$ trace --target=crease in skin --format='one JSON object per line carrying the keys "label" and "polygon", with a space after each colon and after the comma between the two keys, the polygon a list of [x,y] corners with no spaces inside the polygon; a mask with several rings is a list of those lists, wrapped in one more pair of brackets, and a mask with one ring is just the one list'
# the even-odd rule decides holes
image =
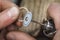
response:
{"label": "crease in skin", "polygon": [[0,12],[0,29],[5,27],[9,25],[14,22],[17,18],[19,14],[19,10],[17,6],[13,3],[5,0],[0,0],[1,5],[0,3],[1,6],[0,7],[1,9],[0,10],[2,10],[2,12]]}
{"label": "crease in skin", "polygon": [[[14,22],[14,19],[15,21],[18,16],[19,12],[18,8],[14,7],[12,7],[12,8],[2,15],[0,17],[0,28],[4,26],[8,25]],[[3,20],[2,21],[2,19],[3,19]]]}
{"label": "crease in skin", "polygon": [[18,14],[19,11],[18,10],[16,7],[13,7],[8,11],[7,16],[8,16],[12,18],[12,16],[14,20],[15,19],[15,15]]}
{"label": "crease in skin", "polygon": [[[35,39],[31,36],[26,33],[22,32],[16,32],[18,31],[12,32],[14,31],[10,32],[9,32],[6,37],[8,38],[6,39],[10,39],[19,40],[37,40]],[[18,37],[18,35],[19,35],[19,36]]]}

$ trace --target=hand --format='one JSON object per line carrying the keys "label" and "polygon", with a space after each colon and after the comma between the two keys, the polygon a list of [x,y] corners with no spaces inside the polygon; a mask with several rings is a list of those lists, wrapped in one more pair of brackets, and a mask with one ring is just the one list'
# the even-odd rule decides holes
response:
{"label": "hand", "polygon": [[58,3],[54,3],[50,5],[48,9],[48,14],[49,12],[50,17],[52,17],[55,23],[55,26],[57,30],[60,30],[60,4]]}
{"label": "hand", "polygon": [[5,27],[9,25],[14,22],[17,18],[19,14],[19,11],[17,6],[11,2],[4,0],[0,0],[0,11],[3,11],[1,12],[0,13],[0,29]]}
{"label": "hand", "polygon": [[[14,22],[17,18],[19,14],[19,11],[17,6],[11,2],[7,0],[0,0],[0,12],[1,10],[0,15],[0,29],[7,27],[9,25]],[[16,39],[17,40],[36,40],[34,38],[25,33],[21,32],[11,32],[7,34],[7,39],[10,40]]]}
{"label": "hand", "polygon": [[49,16],[53,18],[55,24],[56,32],[55,36],[53,40],[60,40],[60,3],[53,3],[49,6],[48,11]]}
{"label": "hand", "polygon": [[[4,0],[0,0],[0,8],[2,12],[0,12],[0,29],[1,29],[9,25],[14,22],[17,18],[19,13],[18,7],[14,4],[8,1]],[[51,15],[49,16],[53,18],[55,25],[55,26],[57,30],[56,34],[53,40],[60,40],[59,36],[60,38],[59,34],[60,36],[60,18],[59,20],[60,14],[59,15],[60,11],[60,4],[58,3],[54,3],[50,5],[48,9],[48,14]],[[9,32],[7,35],[7,39],[10,40],[37,40],[35,39],[26,33],[22,32],[18,32],[16,31],[14,32]]]}

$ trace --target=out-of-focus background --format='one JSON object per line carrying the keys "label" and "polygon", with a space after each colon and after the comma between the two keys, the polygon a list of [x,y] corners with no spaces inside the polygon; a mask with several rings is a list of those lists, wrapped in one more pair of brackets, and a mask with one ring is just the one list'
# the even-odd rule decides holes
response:
{"label": "out-of-focus background", "polygon": [[[46,19],[47,18],[47,10],[50,4],[55,2],[58,2],[59,4],[60,0],[20,0],[18,2],[20,2],[20,3],[18,3],[19,7],[25,7],[29,9],[29,11],[31,11],[33,15],[33,18],[35,21],[37,21],[41,23],[43,21],[43,19]],[[40,31],[40,25],[32,22],[30,24],[28,27],[22,27],[22,28],[20,28],[20,30],[26,32],[30,33],[31,35],[33,35],[33,36],[37,36]],[[11,0],[14,1],[16,3],[17,0]],[[44,38],[42,40],[45,40]],[[40,40],[41,40],[41,39]],[[47,40],[47,39],[46,40]]]}
{"label": "out-of-focus background", "polygon": [[[51,3],[58,2],[60,2],[60,0],[22,0],[21,4],[19,5],[22,7],[26,7],[31,11],[33,15],[33,19],[41,23],[43,20],[44,19],[46,19],[47,15],[47,11],[48,7]],[[37,33],[33,35],[36,35],[39,31],[38,30],[40,29],[40,25],[35,23],[31,22],[29,26],[30,27],[25,28],[27,27],[24,28],[28,30],[26,31],[33,30],[31,31],[37,30]],[[23,27],[22,28],[23,30]]]}

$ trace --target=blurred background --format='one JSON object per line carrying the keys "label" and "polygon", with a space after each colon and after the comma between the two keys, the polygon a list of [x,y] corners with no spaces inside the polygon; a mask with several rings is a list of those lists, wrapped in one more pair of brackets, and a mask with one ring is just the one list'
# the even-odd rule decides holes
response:
{"label": "blurred background", "polygon": [[[48,7],[51,3],[53,3],[53,2],[58,2],[59,4],[60,0],[9,0],[15,3],[20,7],[25,7],[29,9],[29,11],[31,11],[33,15],[33,18],[32,19],[39,22],[42,23],[42,22],[45,19],[46,20],[48,15],[47,15],[47,9],[48,9]],[[20,30],[28,33],[34,36],[34,37],[37,37],[39,40],[49,40],[49,38],[46,38],[44,35],[42,36],[42,34],[40,34],[40,32],[41,30],[40,29],[41,29],[41,25],[39,25],[39,24],[31,22],[30,25],[28,27],[21,27]],[[40,34],[40,35],[39,34]]]}

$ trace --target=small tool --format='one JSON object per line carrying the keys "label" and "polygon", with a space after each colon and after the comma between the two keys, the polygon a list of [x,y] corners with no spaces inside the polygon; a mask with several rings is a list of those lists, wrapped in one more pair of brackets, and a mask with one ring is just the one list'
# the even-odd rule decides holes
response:
{"label": "small tool", "polygon": [[40,24],[43,31],[43,34],[48,37],[53,37],[55,35],[56,31],[54,23],[52,19],[48,19],[50,20],[44,20],[43,23],[40,23],[34,20],[31,21],[38,24]]}

